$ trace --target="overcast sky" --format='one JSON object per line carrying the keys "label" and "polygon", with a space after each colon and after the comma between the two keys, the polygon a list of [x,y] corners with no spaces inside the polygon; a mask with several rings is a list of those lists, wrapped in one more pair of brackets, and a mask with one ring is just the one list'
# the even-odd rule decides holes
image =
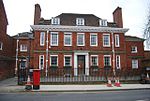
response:
{"label": "overcast sky", "polygon": [[109,22],[113,21],[112,13],[118,6],[122,8],[123,18],[123,22],[124,28],[129,28],[130,30],[125,34],[135,36],[142,37],[143,32],[147,17],[148,13],[148,7],[150,4],[150,0],[3,0],[5,7],[6,12],[9,24],[8,26],[7,33],[12,36],[22,32],[30,31],[30,25],[32,25],[34,20],[33,21],[34,13],[34,6],[36,3],[40,4],[42,11],[41,16],[45,19],[49,19],[52,17],[54,17],[62,13],[78,13],[89,14],[93,14],[103,19],[107,19]]}

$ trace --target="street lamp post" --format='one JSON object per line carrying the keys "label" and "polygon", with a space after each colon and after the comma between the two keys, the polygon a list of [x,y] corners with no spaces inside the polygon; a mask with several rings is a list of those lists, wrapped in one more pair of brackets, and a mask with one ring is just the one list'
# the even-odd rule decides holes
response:
{"label": "street lamp post", "polygon": [[15,76],[17,76],[18,68],[18,50],[19,38],[19,33],[17,36],[16,49],[16,63],[15,72]]}

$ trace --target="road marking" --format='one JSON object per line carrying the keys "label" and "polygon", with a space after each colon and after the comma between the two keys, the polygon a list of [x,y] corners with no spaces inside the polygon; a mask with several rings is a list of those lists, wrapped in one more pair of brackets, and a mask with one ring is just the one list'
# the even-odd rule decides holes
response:
{"label": "road marking", "polygon": [[145,99],[143,100],[135,100],[138,101],[150,101],[150,99]]}

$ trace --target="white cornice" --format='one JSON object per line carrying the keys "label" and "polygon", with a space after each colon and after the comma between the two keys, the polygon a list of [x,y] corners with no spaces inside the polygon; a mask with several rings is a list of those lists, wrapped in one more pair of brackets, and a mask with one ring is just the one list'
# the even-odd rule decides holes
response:
{"label": "white cornice", "polygon": [[31,25],[31,28],[36,31],[61,31],[65,32],[63,31],[74,32],[103,32],[118,33],[125,33],[130,29],[126,28],[120,28],[106,27],[100,27],[86,26],[69,26],[55,25]]}

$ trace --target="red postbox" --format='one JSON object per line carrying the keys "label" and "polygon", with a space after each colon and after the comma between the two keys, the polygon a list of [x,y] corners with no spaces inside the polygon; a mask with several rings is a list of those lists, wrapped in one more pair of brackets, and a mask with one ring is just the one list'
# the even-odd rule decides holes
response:
{"label": "red postbox", "polygon": [[33,89],[40,89],[40,69],[33,69]]}

